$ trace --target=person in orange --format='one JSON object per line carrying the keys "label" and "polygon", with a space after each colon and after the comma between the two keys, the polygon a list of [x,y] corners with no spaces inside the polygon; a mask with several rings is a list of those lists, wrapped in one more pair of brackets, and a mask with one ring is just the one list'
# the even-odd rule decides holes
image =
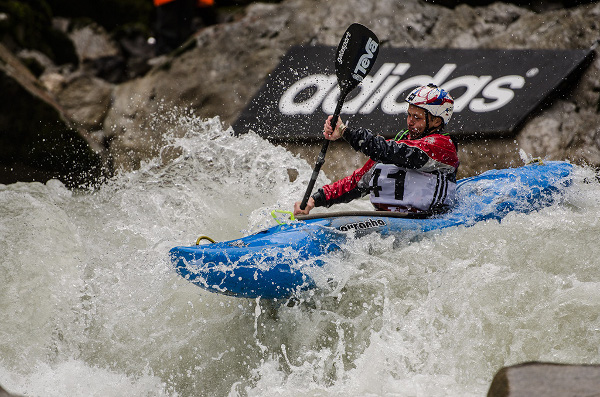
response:
{"label": "person in orange", "polygon": [[216,13],[214,0],[153,0],[156,8],[156,55],[160,55],[168,53],[179,47],[182,43],[188,39],[195,29],[194,24],[194,18],[197,12],[203,21],[204,25],[209,25],[217,23]]}
{"label": "person in orange", "polygon": [[219,23],[218,22],[218,14],[217,16],[215,1],[213,0],[197,0],[197,13],[202,20],[203,24],[207,26]]}

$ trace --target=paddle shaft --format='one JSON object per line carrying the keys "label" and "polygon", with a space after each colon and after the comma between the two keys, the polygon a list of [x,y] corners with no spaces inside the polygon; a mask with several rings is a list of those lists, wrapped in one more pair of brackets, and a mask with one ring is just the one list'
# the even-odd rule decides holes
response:
{"label": "paddle shaft", "polygon": [[[314,168],[306,191],[300,206],[301,211],[305,209],[315,184],[317,178],[321,168],[325,161],[326,152],[327,152],[330,141],[326,140],[317,158],[316,163]],[[346,92],[342,92],[339,97],[335,112],[330,122],[331,127],[335,132],[335,127],[337,123],[345,98],[348,93]]]}
{"label": "paddle shaft", "polygon": [[[346,31],[337,49],[335,65],[336,65],[336,72],[340,94],[335,111],[330,123],[334,132],[346,96],[366,77],[374,62],[378,52],[379,45],[379,41],[376,35],[366,27],[354,22]],[[319,154],[303,199],[300,205],[300,210],[305,210],[308,201],[322,165],[324,164],[326,154],[329,144],[329,140],[326,140]]]}

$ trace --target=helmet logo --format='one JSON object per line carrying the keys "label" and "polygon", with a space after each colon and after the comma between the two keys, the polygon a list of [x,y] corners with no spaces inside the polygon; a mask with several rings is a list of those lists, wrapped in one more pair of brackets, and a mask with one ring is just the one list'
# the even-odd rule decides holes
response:
{"label": "helmet logo", "polygon": [[434,116],[442,118],[445,124],[448,123],[452,115],[454,107],[454,101],[448,92],[430,83],[429,85],[416,88],[407,96],[406,100],[408,103],[421,108],[425,110]]}

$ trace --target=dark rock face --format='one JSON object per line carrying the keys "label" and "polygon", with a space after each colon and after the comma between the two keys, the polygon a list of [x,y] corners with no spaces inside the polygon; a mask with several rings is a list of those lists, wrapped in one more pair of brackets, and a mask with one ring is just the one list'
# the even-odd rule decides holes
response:
{"label": "dark rock face", "polygon": [[0,0],[0,42],[13,51],[25,48],[39,51],[51,59],[57,64],[70,63],[77,64],[77,58],[73,45],[64,33],[54,28],[52,24],[52,12],[46,0]]}
{"label": "dark rock face", "polygon": [[102,159],[92,148],[96,144],[90,139],[86,141],[84,132],[76,130],[65,115],[60,106],[48,93],[39,87],[36,78],[0,43],[0,110],[0,180],[5,183],[20,181],[45,181],[51,178],[61,179],[67,186],[76,187],[100,175],[102,168]]}

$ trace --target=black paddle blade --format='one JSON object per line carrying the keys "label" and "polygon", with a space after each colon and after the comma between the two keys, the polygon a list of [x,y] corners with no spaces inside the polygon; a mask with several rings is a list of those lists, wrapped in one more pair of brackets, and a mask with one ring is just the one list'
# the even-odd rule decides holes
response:
{"label": "black paddle blade", "polygon": [[366,77],[373,65],[377,56],[379,49],[379,40],[375,34],[368,28],[358,23],[354,23],[348,27],[341,40],[337,49],[335,65],[338,84],[342,93],[348,93],[352,90]]}

